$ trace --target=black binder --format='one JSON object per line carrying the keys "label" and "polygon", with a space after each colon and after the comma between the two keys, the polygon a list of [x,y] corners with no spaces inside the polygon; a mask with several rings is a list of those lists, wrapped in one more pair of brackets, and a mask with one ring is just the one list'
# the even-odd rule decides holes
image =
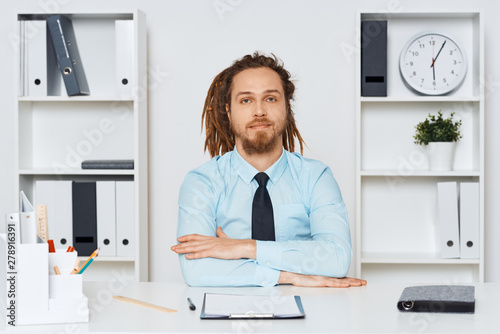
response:
{"label": "black binder", "polygon": [[74,181],[72,187],[72,198],[73,220],[73,245],[79,256],[90,256],[97,248],[97,231],[96,198],[96,182],[78,182]]}
{"label": "black binder", "polygon": [[397,306],[400,311],[411,312],[451,313],[474,313],[475,309],[474,286],[448,285],[432,285],[428,286],[414,286],[405,288],[400,297]]}
{"label": "black binder", "polygon": [[82,62],[79,53],[72,22],[68,17],[61,15],[55,15],[47,17],[47,27],[50,39],[54,49],[66,88],[68,96],[83,95],[89,95],[90,93]]}
{"label": "black binder", "polygon": [[387,21],[361,21],[361,96],[387,96]]}

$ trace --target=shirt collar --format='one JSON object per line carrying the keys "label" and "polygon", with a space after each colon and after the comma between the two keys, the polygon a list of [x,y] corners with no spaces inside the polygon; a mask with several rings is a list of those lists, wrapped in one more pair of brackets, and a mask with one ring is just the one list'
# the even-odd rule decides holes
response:
{"label": "shirt collar", "polygon": [[[253,179],[254,177],[259,171],[251,165],[240,155],[235,147],[233,151],[232,158],[232,166],[245,183],[249,184]],[[285,154],[286,152],[284,148],[282,154],[278,160],[271,166],[265,171],[271,181],[275,184],[279,179],[285,170],[287,165],[287,159]]]}

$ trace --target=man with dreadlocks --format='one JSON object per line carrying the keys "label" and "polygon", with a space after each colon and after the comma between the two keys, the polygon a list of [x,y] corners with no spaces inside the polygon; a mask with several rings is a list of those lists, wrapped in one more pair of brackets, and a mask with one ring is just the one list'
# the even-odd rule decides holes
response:
{"label": "man with dreadlocks", "polygon": [[[216,76],[208,92],[202,116],[206,134],[205,148],[213,158],[207,163],[187,174],[180,191],[178,225],[178,244],[171,249],[178,254],[184,279],[190,286],[272,286],[278,284],[291,284],[299,286],[317,286],[344,287],[365,285],[367,281],[346,277],[352,257],[349,227],[346,209],[338,186],[330,169],[319,161],[307,159],[302,156],[304,142],[296,126],[291,105],[295,88],[289,73],[275,56],[269,57],[256,52],[240,59]],[[300,145],[301,154],[295,153],[295,139]]]}

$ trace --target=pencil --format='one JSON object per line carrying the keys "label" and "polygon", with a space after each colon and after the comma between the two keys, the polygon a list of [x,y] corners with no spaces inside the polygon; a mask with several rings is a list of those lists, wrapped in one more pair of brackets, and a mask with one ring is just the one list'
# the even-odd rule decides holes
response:
{"label": "pencil", "polygon": [[79,270],[78,273],[79,274],[81,274],[90,264],[95,258],[96,257],[97,257],[99,252],[99,248],[95,250],[86,261]]}
{"label": "pencil", "polygon": [[171,309],[153,304],[131,298],[122,296],[113,296],[114,299],[121,300],[127,302],[128,302],[141,306],[146,307],[165,312],[169,313],[173,312],[177,312],[177,310]]}
{"label": "pencil", "polygon": [[58,267],[59,266],[54,266],[54,268],[53,268],[56,275],[61,275],[60,271]]}
{"label": "pencil", "polygon": [[79,270],[79,266],[80,260],[79,258],[76,258],[73,270],[69,273],[72,274],[77,274]]}

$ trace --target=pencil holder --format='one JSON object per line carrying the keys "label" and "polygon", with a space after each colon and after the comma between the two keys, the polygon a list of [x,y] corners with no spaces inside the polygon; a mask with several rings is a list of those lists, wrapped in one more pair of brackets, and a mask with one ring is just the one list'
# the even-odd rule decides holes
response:
{"label": "pencil holder", "polygon": [[49,275],[55,275],[54,267],[57,266],[62,276],[70,273],[73,269],[75,265],[75,262],[77,258],[77,251],[68,252],[64,249],[56,249],[56,253],[49,253]]}
{"label": "pencil holder", "polygon": [[[89,322],[88,298],[83,294],[82,285],[82,275],[70,273],[74,266],[77,256],[77,252],[67,252],[63,250],[59,250],[54,253],[49,253],[47,243],[37,244],[18,244],[17,249],[17,271],[13,273],[6,272],[11,281],[10,285],[14,298],[7,297],[7,303],[13,310],[7,309],[7,327],[21,325]],[[54,266],[58,266],[61,274],[57,276],[54,271]]]}

